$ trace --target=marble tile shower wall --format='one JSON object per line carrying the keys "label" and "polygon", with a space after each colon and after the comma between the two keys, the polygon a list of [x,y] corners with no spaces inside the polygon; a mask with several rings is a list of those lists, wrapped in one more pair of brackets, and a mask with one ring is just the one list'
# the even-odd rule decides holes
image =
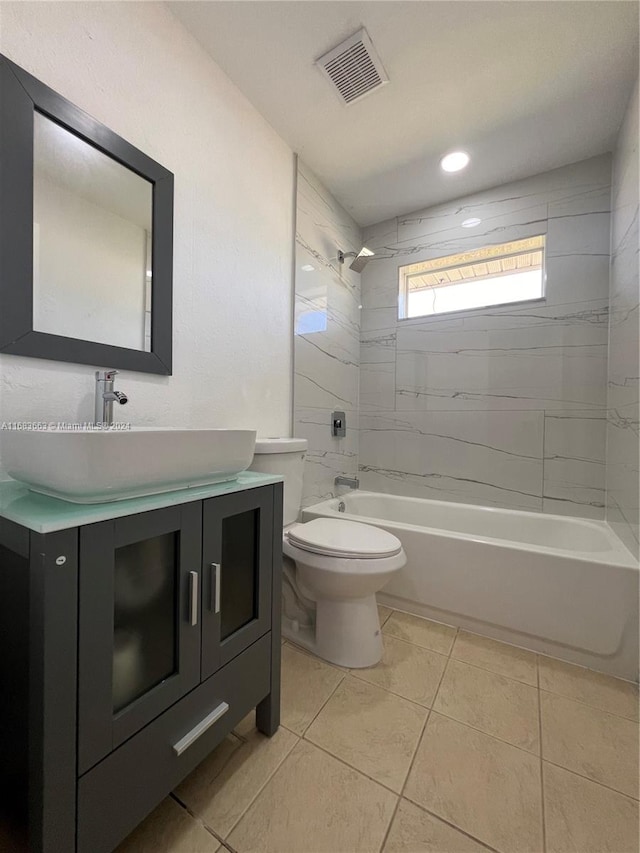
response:
{"label": "marble tile shower wall", "polygon": [[639,447],[640,441],[639,418],[639,258],[639,240],[638,89],[636,85],[619,138],[613,169],[611,248],[610,328],[608,390],[607,457],[607,520],[634,553],[639,556]]}
{"label": "marble tile shower wall", "polygon": [[[604,516],[611,157],[605,155],[364,229],[364,242],[377,252],[362,275],[362,303],[359,470],[362,488],[414,496],[600,518]],[[408,263],[546,233],[546,299],[540,302],[478,310],[428,319],[397,320],[398,267]],[[483,220],[477,228],[461,228],[461,223],[472,216]]]}
{"label": "marble tile shower wall", "polygon": [[[358,406],[360,331],[360,276],[337,262],[337,251],[359,251],[362,245],[360,228],[328,192],[313,173],[303,163],[298,164],[296,242],[294,380],[294,435],[308,439],[309,447],[304,474],[303,507],[333,495],[336,475],[357,476],[358,462]],[[330,437],[330,417],[333,410],[345,411],[347,418],[347,435],[341,439]]]}

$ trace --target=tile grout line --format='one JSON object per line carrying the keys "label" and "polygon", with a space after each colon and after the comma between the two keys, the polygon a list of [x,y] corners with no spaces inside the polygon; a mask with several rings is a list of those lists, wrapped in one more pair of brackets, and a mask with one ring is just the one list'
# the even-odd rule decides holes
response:
{"label": "tile grout line", "polygon": [[402,796],[396,794],[397,799],[388,825],[383,836],[382,841],[378,849],[378,853],[382,853],[387,842],[390,832],[395,820],[400,804],[402,800]]}
{"label": "tile grout line", "polygon": [[[395,639],[400,640],[427,651],[447,657],[472,667],[529,686],[536,690],[536,685],[532,685],[531,683],[515,677],[464,659],[464,658],[453,657],[453,651],[457,640],[461,631],[466,629],[456,628],[453,626],[445,626],[454,628],[455,632],[453,641],[448,652],[445,653],[427,646],[423,646],[405,637],[401,637],[390,632],[382,630],[382,633]],[[531,650],[494,640],[495,642],[531,655],[537,658],[537,653]],[[473,634],[475,636],[491,640],[494,638],[486,637],[485,635]],[[416,617],[428,622],[433,622],[423,617]],[[536,662],[536,676],[537,674],[537,660]],[[433,623],[436,624],[446,624],[444,623]]]}
{"label": "tile grout line", "polygon": [[224,843],[211,829],[206,823],[202,822],[202,826],[205,831],[214,839],[219,842],[219,848],[217,852],[229,850]]}
{"label": "tile grout line", "polygon": [[[451,660],[456,660],[451,655],[459,634],[459,628],[457,628],[449,653],[446,657],[446,663],[438,683],[431,705],[429,716],[429,718],[433,710],[440,690]],[[426,722],[425,724],[425,730],[426,728]]]}
{"label": "tile grout line", "polygon": [[382,852],[387,841],[396,817],[400,804],[403,800],[408,781],[412,772],[419,749],[425,735],[428,723],[432,713],[433,704],[435,701],[447,668],[455,642],[459,633],[459,628],[457,628],[447,658],[447,662],[440,677],[434,696],[431,709],[429,708],[420,734],[416,742],[416,746],[414,751],[392,816],[381,845],[379,853],[383,853]]}
{"label": "tile grout line", "polygon": [[[454,640],[448,653],[442,652],[427,646],[421,645],[409,639],[388,632],[382,631],[383,634],[429,652],[451,658],[456,661],[488,673],[502,677],[515,682],[568,700],[603,713],[638,724],[638,720],[620,713],[604,709],[600,707],[562,692],[540,687],[539,668],[539,657],[548,658],[552,660],[561,660],[554,658],[550,658],[546,655],[542,655],[532,650],[499,641],[485,635],[477,634],[472,635],[491,640],[496,643],[503,645],[509,648],[529,654],[535,657],[536,677],[536,685],[515,677],[464,659],[452,656],[455,645],[455,641],[461,632],[467,629],[457,628]],[[600,674],[598,670],[594,670],[564,661],[559,661],[584,670],[589,673]],[[621,681],[625,684],[634,684],[623,679],[619,679],[615,676],[608,677]],[[434,622],[425,618],[417,616],[414,618],[423,619],[427,622]],[[436,624],[441,624],[445,625],[445,623],[433,623]],[[390,617],[390,615],[385,622],[386,623]],[[403,613],[405,611],[396,611]]]}
{"label": "tile grout line", "polygon": [[396,636],[392,634],[381,631],[382,634],[390,639],[403,643],[430,653],[438,655],[441,657],[447,658],[450,656],[450,652],[439,651],[420,645],[405,638]]}
{"label": "tile grout line", "polygon": [[460,629],[460,627],[449,623],[440,621],[408,611],[388,606],[389,605],[378,605],[390,610],[390,614],[386,618],[384,624],[389,620],[393,614],[398,614],[411,617],[415,619],[427,622],[431,624],[450,629],[456,634]]}
{"label": "tile grout line", "polygon": [[[458,627],[426,617],[393,608],[390,608],[386,605],[380,605],[392,610],[392,613],[401,613],[429,623],[450,628],[456,631],[456,636],[461,633],[466,633],[479,638],[488,640],[502,646],[511,649],[529,654],[537,658],[541,658],[569,666],[598,676],[602,676],[632,687],[638,689],[638,683],[632,680],[623,678],[596,670],[581,664],[574,663],[551,655],[546,653],[539,652],[533,649],[493,638],[487,635],[459,626]],[[388,635],[396,639],[400,639],[415,645],[419,645],[405,638],[389,633]],[[639,722],[636,719],[609,711],[605,711],[615,716],[621,716],[625,719],[630,719],[634,722]],[[461,658],[454,658],[482,669],[486,668],[467,661]],[[445,653],[421,645],[420,647],[439,654]],[[545,688],[540,688],[546,691],[559,695],[564,696],[564,694]],[[495,672],[516,681],[520,680],[513,677]],[[590,704],[576,699],[573,701],[581,702],[581,704]],[[388,616],[384,624],[385,624],[391,616]],[[487,669],[490,673],[496,671]],[[592,705],[588,707],[597,707]],[[526,684],[529,682],[521,682]]]}
{"label": "tile grout line", "polygon": [[640,798],[628,793],[612,787],[601,781],[585,775],[571,768],[567,767],[549,759],[543,759],[543,763],[545,763],[569,773],[579,778],[601,787],[613,793],[626,798],[636,803],[640,802]]}
{"label": "tile grout line", "polygon": [[[417,740],[416,746],[403,784],[401,789],[400,796],[402,798],[404,794],[411,772],[415,763],[415,760],[426,731],[429,720],[433,711],[433,705],[435,702],[448,665],[449,657],[440,677],[431,706],[428,710],[424,725]],[[456,630],[456,635],[451,647],[452,649],[459,630]]]}
{"label": "tile grout line", "polygon": [[470,839],[493,853],[501,853],[498,849],[493,847],[486,842],[464,830],[455,824],[429,809],[409,798],[405,797],[409,803],[410,803],[421,811],[425,813]]}
{"label": "tile grout line", "polygon": [[404,642],[406,642],[415,647],[435,654],[438,654],[444,657],[450,657],[451,653],[451,650],[447,652],[441,651],[428,646],[425,646],[408,639],[383,630],[382,633],[384,637],[388,637],[394,640],[398,640]]}
{"label": "tile grout line", "polygon": [[[358,671],[338,667],[322,660],[309,650],[290,644],[293,649],[324,664],[340,673],[340,677],[330,693],[300,734],[291,730],[283,722],[282,727],[296,738],[294,744],[274,769],[226,834],[227,839],[246,815],[265,788],[280,770],[299,742],[303,740],[347,768],[395,796],[396,801],[378,852],[384,850],[397,817],[401,802],[405,799],[421,811],[466,836],[486,849],[495,853],[494,848],[404,794],[415,764],[417,755],[424,738],[440,690],[451,659],[477,669],[535,689],[538,706],[538,733],[540,744],[539,752],[542,834],[542,853],[546,853],[547,847],[544,793],[544,763],[549,764],[635,802],[637,798],[560,764],[544,759],[542,744],[542,694],[556,696],[607,715],[632,722],[636,721],[550,690],[543,690],[540,686],[541,675],[538,654],[534,652],[536,672],[536,687],[520,680],[466,661],[453,657],[455,646],[462,629],[456,628],[448,653],[444,654],[392,634],[385,635],[412,646],[446,658],[446,662],[438,682],[430,707],[403,696],[358,676]],[[400,792],[394,790],[307,737],[308,731],[334,696],[348,675],[352,675],[360,681],[383,690],[387,693],[426,711],[425,721],[420,731]],[[194,813],[171,791],[170,796],[178,804],[221,845],[219,853],[237,853],[233,847],[216,833],[204,820]],[[532,755],[530,751],[448,715],[435,711],[443,716],[493,739]],[[239,742],[238,748],[251,741],[234,731],[233,735]],[[396,611],[391,608],[383,626]]]}
{"label": "tile grout line", "polygon": [[335,693],[343,682],[349,671],[345,672],[341,672],[341,677],[327,698],[323,703],[311,720],[304,728],[302,734],[298,735],[299,738],[304,739],[308,730],[313,724],[319,715],[324,709]]}
{"label": "tile grout line", "polygon": [[[207,823],[205,819],[199,816],[192,811],[189,806],[182,802],[174,792],[169,795],[178,802],[185,810],[202,824],[223,846],[227,846],[226,840],[242,819],[258,797],[262,791],[271,780],[291,753],[301,738],[300,736],[283,726],[282,727],[296,737],[296,741],[291,748],[282,758],[278,763],[241,813],[229,829],[224,837],[219,834]],[[223,771],[235,753],[235,749],[227,761],[220,770],[219,776]],[[242,745],[250,744],[248,738],[242,740]],[[236,749],[241,749],[241,746]]]}
{"label": "tile grout line", "polygon": [[385,605],[379,605],[376,601],[377,607],[377,608],[384,607],[389,610],[389,613],[381,623],[380,625],[381,633],[384,626],[388,621],[392,614],[395,612],[393,608],[386,607]]}
{"label": "tile grout line", "polygon": [[[336,686],[331,694],[306,729],[303,735],[299,735],[299,737],[349,768],[400,798],[402,794],[360,769],[351,764],[345,759],[335,754],[322,745],[308,738],[306,733],[348,675],[355,675],[354,671],[347,671],[340,682]],[[404,790],[405,786],[432,709],[419,703],[360,678],[358,680],[368,685],[382,690],[427,712],[427,716],[418,736],[407,774],[401,790]],[[444,675],[445,667],[436,688],[436,694]]]}
{"label": "tile grout line", "polygon": [[332,669],[342,673],[347,673],[350,671],[347,667],[343,667],[338,664],[334,664],[320,657],[312,651],[302,646],[298,645],[293,641],[289,640],[287,644],[292,650],[311,658]]}
{"label": "tile grout line", "polygon": [[508,680],[509,681],[529,687],[534,690],[536,690],[537,686],[528,682],[488,668],[461,658],[451,656],[451,660],[473,668]]}
{"label": "tile grout line", "polygon": [[253,805],[262,792],[280,769],[297,745],[301,737],[297,736],[298,739],[286,753],[279,762],[252,798],[245,808],[232,825],[227,832],[224,838],[220,839],[222,843],[226,846],[226,841]]}
{"label": "tile grout line", "polygon": [[[453,717],[449,714],[435,708],[436,701],[450,662],[462,662],[458,659],[451,656],[455,643],[455,639],[449,657],[436,691],[430,711],[479,733],[526,753],[526,754],[536,756],[540,754],[532,750],[527,749],[477,727],[472,725],[468,722]],[[537,691],[536,688],[514,679],[507,679],[516,682]],[[488,670],[481,670],[483,671],[492,672]],[[481,669],[479,666],[474,668]],[[460,630],[459,628],[456,639]],[[491,673],[498,675],[498,673]]]}
{"label": "tile grout line", "polygon": [[435,708],[429,709],[441,717],[456,723],[505,745],[523,752],[527,755],[538,758],[540,754],[534,751],[518,745],[503,738],[479,728],[465,721],[461,720]]}
{"label": "tile grout line", "polygon": [[590,709],[603,714],[633,723],[637,726],[640,724],[639,720],[616,713],[588,703],[565,694],[550,690],[546,688],[539,688],[541,695],[542,693],[557,697]]}
{"label": "tile grout line", "polygon": [[[406,775],[396,802],[395,808],[383,839],[379,853],[382,853],[388,839],[389,835],[397,814],[398,809],[403,798],[407,783],[414,765],[416,757],[426,730],[431,714],[431,708],[428,708],[424,724],[416,741],[416,746],[412,755]],[[444,667],[440,680],[442,680],[446,666]]]}
{"label": "tile grout line", "polygon": [[[336,760],[344,766],[368,779],[391,793],[398,798],[390,821],[382,843],[383,847],[385,844],[396,816],[400,801],[402,800],[408,779],[415,760],[416,755],[425,731],[433,709],[433,705],[435,702],[447,669],[449,659],[458,660],[452,657],[453,651],[460,629],[457,629],[454,638],[447,655],[447,663],[439,680],[438,686],[436,690],[431,708],[426,708],[427,712],[427,716],[419,737],[417,740],[417,744],[400,794],[396,791],[390,788],[379,780],[372,777],[358,768],[353,766],[343,759],[306,737],[306,734],[317,718],[334,695],[338,688],[344,681],[348,674],[357,677],[357,670],[355,673],[350,670],[338,669],[334,667],[342,676],[330,694],[306,727],[302,735],[292,731],[292,734],[296,735],[299,739],[304,739],[304,740],[320,750],[330,757]],[[528,754],[536,754],[530,752],[527,750],[496,737],[479,729],[474,729],[487,736],[495,738],[497,740],[521,750]],[[380,685],[371,685],[384,690],[390,694],[409,702],[419,707],[424,708],[427,706],[423,706],[405,697],[380,687]],[[539,688],[532,688],[537,690],[539,727],[539,732],[540,742],[541,744],[541,719],[540,696],[540,692]],[[250,805],[249,804],[236,823],[230,832],[235,828],[248,809],[255,800],[260,792],[258,793]],[[543,844],[546,844],[545,837],[544,814],[544,801],[542,801],[543,815]],[[313,658],[320,659],[307,650],[301,649],[299,650],[304,653]],[[520,683],[530,687],[533,686],[524,682],[520,682],[516,679],[512,679],[507,676],[503,676],[506,678],[517,683]],[[539,672],[537,659],[536,655],[536,679],[539,684]],[[476,728],[453,718],[449,718],[462,725],[467,725],[470,729]],[[462,830],[454,824],[450,824],[454,829],[468,835],[464,830]],[[619,792],[614,789],[609,789],[626,797],[633,799],[630,795]],[[284,759],[269,778],[268,782],[282,765],[285,759]],[[428,813],[430,813],[428,809],[424,809],[419,803],[414,803],[417,807]],[[539,752],[541,771],[541,785],[542,783],[542,756]],[[447,823],[447,821],[442,819],[440,816],[434,813],[435,818],[444,822]],[[469,835],[469,837],[486,846],[484,842],[474,838],[474,836]],[[602,784],[588,778],[590,777],[582,777],[597,784]],[[572,772],[567,768],[563,768],[562,765],[557,765],[563,769]],[[434,651],[435,654],[442,654],[433,650],[427,649],[427,651]],[[368,683],[363,678],[359,678],[358,680]],[[418,645],[405,640],[411,645]],[[609,786],[603,785],[606,789]],[[394,638],[398,640],[403,638]],[[447,714],[441,715],[447,717]],[[581,776],[581,774],[576,774],[577,776]],[[469,664],[470,666],[474,666],[473,664]],[[483,667],[475,667],[479,669]],[[492,672],[491,670],[487,670],[488,672]],[[493,673],[499,675],[501,673]],[[285,758],[291,753],[289,752]],[[261,791],[264,786],[262,786]]]}
{"label": "tile grout line", "polygon": [[[574,668],[598,676],[633,687],[637,691],[639,686],[637,681],[619,676],[614,675],[589,667],[585,665],[572,662],[552,655],[544,652],[536,652],[531,649],[532,653],[545,661],[549,661]],[[523,650],[529,651],[527,648]]]}
{"label": "tile grout line", "polygon": [[345,759],[331,752],[324,746],[304,737],[301,740],[322,752],[327,756],[335,760],[345,767],[372,782],[386,791],[392,794],[397,798],[400,794],[381,781],[372,777],[366,772],[352,765]]}
{"label": "tile grout line", "polygon": [[[382,843],[384,844],[395,815],[401,796],[398,792],[392,789],[379,780],[374,778],[359,768],[353,766],[343,758],[334,754],[326,748],[312,740],[307,738],[307,733],[317,718],[334,695],[347,676],[351,675],[363,683],[382,690],[419,708],[426,710],[427,714],[426,718],[416,742],[416,746],[411,760],[410,767],[412,766],[418,747],[431,712],[430,708],[384,688],[379,685],[373,684],[357,676],[357,669],[355,672],[349,668],[346,672],[342,671],[342,677],[329,696],[308,725],[300,737],[308,743],[317,748],[330,757],[338,761],[343,765],[373,782],[391,793],[398,798],[394,811]],[[385,621],[386,622],[395,611],[392,608],[390,613]],[[403,790],[406,783],[406,777],[402,788]],[[313,657],[320,659],[311,653],[309,653]],[[407,778],[410,770],[407,773]]]}
{"label": "tile grout line", "polygon": [[[612,716],[638,723],[637,719],[609,710],[604,709],[585,701],[569,696],[565,693],[539,687],[539,665],[538,661],[540,657],[566,664],[596,675],[604,675],[622,683],[635,685],[635,683],[613,676],[608,676],[595,670],[545,655],[530,649],[501,641],[483,634],[479,634],[460,627],[453,626],[403,611],[396,610],[385,605],[377,605],[392,610],[381,625],[381,633],[392,638],[431,653],[450,658],[472,667],[542,691],[574,702]],[[455,647],[455,642],[461,632],[469,633],[477,637],[490,640],[496,644],[532,655],[536,658],[536,685],[518,678],[461,658],[453,657],[453,651]],[[454,639],[448,653],[430,647],[421,645],[405,637],[401,637],[390,632],[382,630],[394,612],[409,615],[426,622],[451,628],[455,631]],[[319,658],[311,651],[296,645],[292,641],[288,641],[294,649],[323,662],[337,670],[338,666]],[[350,673],[356,675],[357,671],[346,669]]]}
{"label": "tile grout line", "polygon": [[[547,417],[546,410],[544,407],[541,411],[542,417],[542,441],[541,472],[541,483],[540,506],[542,512],[544,513],[545,496],[546,486],[546,439]],[[548,203],[547,205],[547,222],[548,220]],[[544,262],[546,266],[546,256]],[[545,248],[546,246],[546,238],[545,240]]]}
{"label": "tile grout line", "polygon": [[405,696],[373,682],[369,681],[361,676],[357,675],[357,671],[350,671],[347,673],[362,683],[367,684],[373,687],[377,687],[387,693],[397,698],[402,699],[424,709],[430,710],[430,706],[422,704],[414,699],[410,699]]}
{"label": "tile grout line", "polygon": [[[489,850],[494,851],[492,847],[404,794],[421,745],[425,737],[432,713],[451,660],[535,689],[538,707],[538,733],[540,745],[539,753],[542,833],[542,853],[547,851],[545,802],[544,769],[545,763],[599,786],[636,803],[639,797],[624,792],[563,765],[544,758],[542,742],[542,694],[557,697],[615,718],[637,723],[637,721],[555,691],[541,688],[540,655],[534,652],[536,675],[536,686],[452,656],[462,630],[459,626],[455,631],[448,653],[443,653],[390,633],[386,636],[447,659],[438,682],[430,707],[403,696],[358,676],[358,672],[334,665],[321,659],[311,651],[290,643],[293,649],[322,663],[340,673],[340,678],[300,735],[282,724],[283,728],[294,736],[296,740],[252,798],[226,834],[227,839],[249,811],[265,788],[280,770],[299,742],[303,740],[352,771],[376,784],[396,797],[396,802],[379,849],[380,853],[387,843],[403,798],[421,811],[464,835]],[[383,690],[387,693],[426,711],[426,716],[418,737],[404,780],[399,793],[320,745],[307,738],[308,731],[334,696],[348,675],[352,675],[369,686]],[[219,853],[237,853],[233,847],[200,817],[196,814],[172,791],[168,796],[177,804],[200,826],[221,845]],[[439,711],[435,713],[530,755],[536,755],[528,750]],[[236,750],[249,743],[250,739],[233,731],[232,735],[239,741]],[[390,612],[381,626],[381,630],[395,612],[394,608],[388,608]],[[236,749],[222,768],[228,764]],[[426,623],[434,621],[425,619]]]}
{"label": "tile grout line", "polygon": [[[392,634],[386,635],[403,642],[405,642],[412,646],[423,649],[434,654],[439,654],[448,659],[446,663],[436,689],[431,707],[426,709],[427,715],[409,766],[400,794],[388,787],[383,783],[367,774],[315,743],[305,737],[307,731],[312,724],[336,691],[339,685],[344,682],[344,678],[349,674],[357,678],[361,681],[371,684],[363,678],[358,676],[358,671],[348,670],[343,676],[332,692],[331,696],[325,702],[305,731],[305,733],[302,737],[317,748],[324,752],[329,756],[339,761],[340,763],[385,789],[397,797],[397,801],[382,842],[381,850],[383,850],[397,816],[398,809],[403,798],[411,802],[419,809],[429,814],[433,814],[434,818],[448,825],[448,822],[435,813],[432,813],[427,809],[405,796],[405,792],[409,777],[413,768],[419,747],[424,737],[425,732],[433,710],[433,706],[436,700],[448,667],[449,660],[459,660],[453,657],[456,642],[461,630],[459,627],[456,632],[448,652],[446,655],[413,642],[404,638],[396,637]],[[499,676],[501,675],[508,680],[517,683],[530,687],[536,690],[536,697],[538,705],[538,734],[540,742],[540,750],[538,754],[540,765],[541,789],[541,807],[543,851],[546,851],[546,833],[544,803],[544,791],[543,770],[544,762],[542,752],[542,726],[541,693],[549,693],[569,700],[609,715],[629,720],[630,719],[595,707],[563,695],[563,694],[552,691],[543,691],[540,687],[540,676],[539,657],[537,653],[531,652],[534,656],[536,671],[536,687],[530,684],[492,670],[484,670],[491,673]],[[585,776],[561,765],[555,765],[577,777],[582,778],[620,795],[630,800],[634,801],[636,798],[628,794],[610,787],[596,780]],[[410,702],[421,707],[425,707],[415,702],[380,685],[372,685],[384,690],[390,694]],[[452,823],[450,826],[454,829],[466,835],[489,849],[492,849],[484,842],[467,833],[459,827]],[[530,755],[536,754],[506,741],[501,741],[507,745],[518,749]],[[475,729],[486,736],[493,738],[498,741],[503,740],[479,729]],[[483,670],[484,668],[462,660],[461,662],[477,669]],[[466,725],[471,729],[475,728],[454,718],[449,718],[462,725]],[[394,612],[393,609],[383,624],[385,624]],[[553,762],[546,762],[553,765]]]}
{"label": "tile grout line", "polygon": [[[431,713],[431,708],[426,708],[427,713],[425,719],[425,721],[416,740],[416,745],[400,793],[391,789],[378,780],[373,778],[359,769],[354,767],[340,757],[335,755],[313,741],[306,738],[306,734],[321,712],[343,682],[348,674],[357,677],[352,670],[348,670],[343,676],[330,695],[306,729],[302,737],[306,742],[312,745],[350,769],[368,779],[393,794],[396,798],[395,806],[384,835],[379,849],[379,853],[382,851],[387,840],[392,826],[396,816],[399,805],[402,799],[402,795],[405,787],[429,718]],[[392,692],[387,689],[385,692],[410,702],[418,707],[425,708],[420,704]],[[441,675],[434,696],[434,702],[443,676],[446,669],[446,664]],[[390,608],[390,612],[385,621],[384,625],[395,611]],[[364,683],[371,684],[362,678],[357,679]],[[457,628],[454,638],[454,642],[458,632]],[[452,642],[449,654],[454,646]],[[375,687],[380,685],[371,685]]]}
{"label": "tile grout line", "polygon": [[[360,670],[356,669],[350,669],[347,673],[365,683],[379,688],[392,695],[431,711],[431,707],[391,690],[388,688],[370,681],[359,675]],[[396,637],[391,634],[386,634],[394,640],[398,640],[416,648],[419,648],[432,654],[438,655],[448,660],[454,647],[455,641],[458,635],[459,628],[454,628],[455,634],[448,653],[446,654],[424,647],[418,645],[403,638]],[[394,613],[403,611],[397,611],[393,608],[387,608],[392,610],[385,621],[385,625]],[[442,678],[441,675],[433,700],[434,703]],[[446,669],[447,664],[444,665],[443,674]],[[419,619],[424,617],[415,617]],[[428,619],[424,621],[433,621]],[[436,623],[440,625],[445,623]],[[384,634],[382,629],[380,633]],[[447,626],[452,628],[455,626]]]}
{"label": "tile grout line", "polygon": [[543,853],[546,853],[547,848],[546,835],[546,819],[545,808],[544,785],[543,749],[542,726],[541,693],[540,688],[540,682],[539,659],[537,655],[535,659],[536,669],[537,693],[538,717],[540,768],[541,813]]}
{"label": "tile grout line", "polygon": [[198,815],[185,803],[179,799],[177,795],[172,790],[168,796],[182,808],[186,811],[188,815],[210,835],[224,847],[224,841],[206,822],[203,818]]}
{"label": "tile grout line", "polygon": [[345,675],[345,679],[350,676],[354,678],[359,682],[375,690],[380,690],[388,695],[398,699],[424,711],[429,711],[431,707],[416,700],[395,692],[376,683],[367,680],[357,675],[357,670],[355,671],[350,671]]}

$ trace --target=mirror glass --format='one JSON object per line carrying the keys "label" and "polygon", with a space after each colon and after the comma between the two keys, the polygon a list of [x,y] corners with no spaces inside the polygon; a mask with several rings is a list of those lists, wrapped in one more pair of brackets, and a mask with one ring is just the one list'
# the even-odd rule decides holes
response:
{"label": "mirror glass", "polygon": [[37,111],[34,123],[34,150],[33,327],[35,331],[151,352],[152,224],[153,184]]}

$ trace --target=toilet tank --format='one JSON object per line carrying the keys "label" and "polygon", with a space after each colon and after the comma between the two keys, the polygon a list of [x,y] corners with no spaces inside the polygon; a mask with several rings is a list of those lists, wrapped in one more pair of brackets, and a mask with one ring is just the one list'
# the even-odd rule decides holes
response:
{"label": "toilet tank", "polygon": [[304,462],[308,445],[307,439],[289,438],[258,438],[255,445],[254,458],[248,470],[264,473],[284,476],[284,493],[283,522],[285,526],[291,524],[297,520],[300,511],[302,498]]}

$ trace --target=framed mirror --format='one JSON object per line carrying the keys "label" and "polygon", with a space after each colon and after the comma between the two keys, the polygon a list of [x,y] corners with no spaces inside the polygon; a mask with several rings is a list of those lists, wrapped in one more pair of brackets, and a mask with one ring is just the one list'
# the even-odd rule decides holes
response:
{"label": "framed mirror", "polygon": [[0,352],[56,360],[160,374],[172,374],[172,347],[173,174],[9,60],[0,55]]}

